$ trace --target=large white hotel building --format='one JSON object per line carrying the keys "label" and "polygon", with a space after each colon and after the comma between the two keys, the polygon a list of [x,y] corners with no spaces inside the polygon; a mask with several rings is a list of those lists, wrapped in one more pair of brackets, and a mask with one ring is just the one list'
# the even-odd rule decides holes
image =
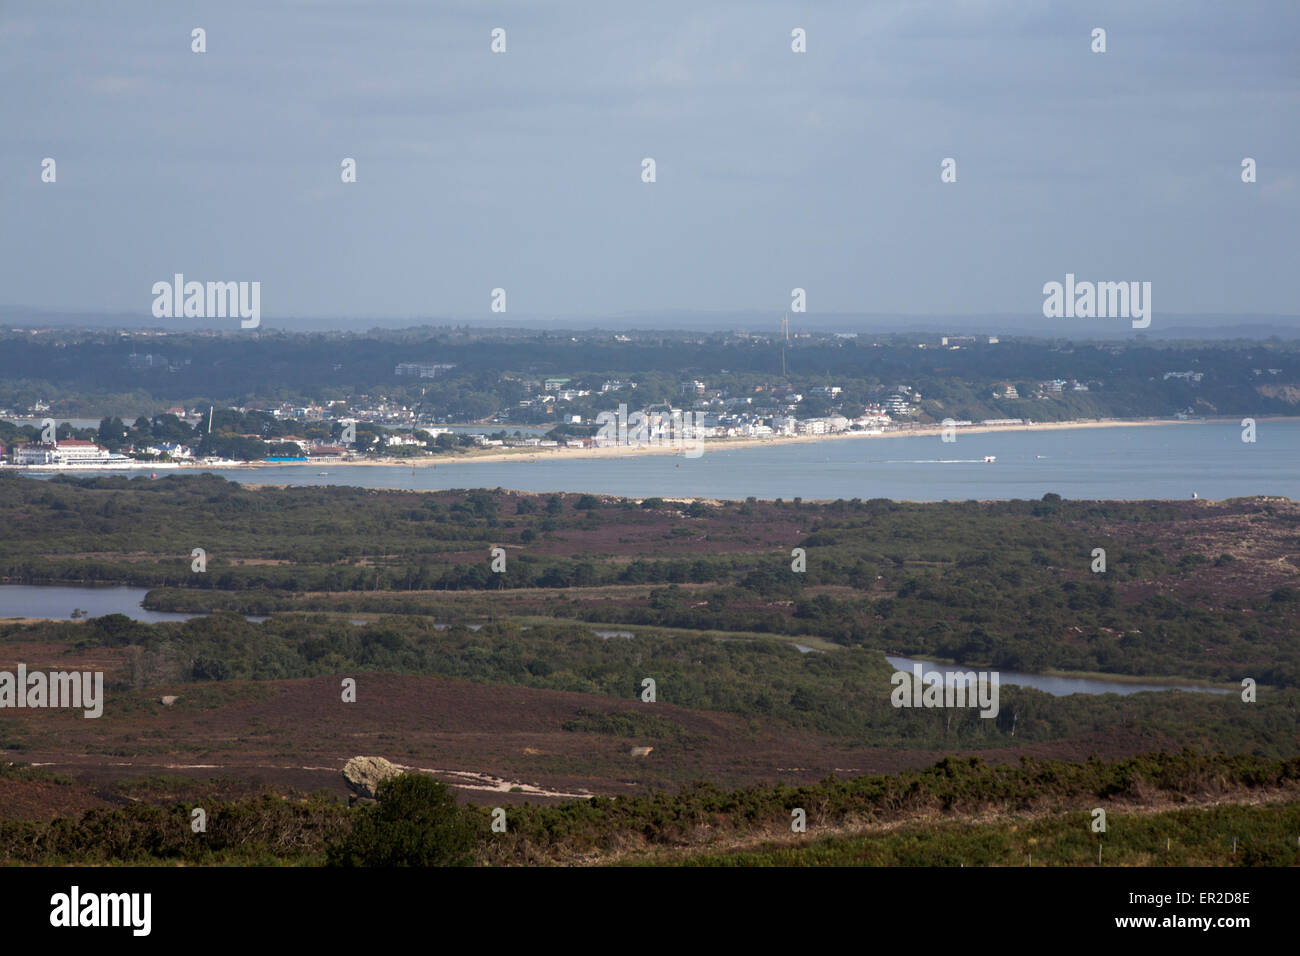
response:
{"label": "large white hotel building", "polygon": [[15,465],[58,465],[107,462],[110,458],[109,451],[93,442],[76,440],[66,440],[55,443],[34,443],[16,448],[13,453]]}

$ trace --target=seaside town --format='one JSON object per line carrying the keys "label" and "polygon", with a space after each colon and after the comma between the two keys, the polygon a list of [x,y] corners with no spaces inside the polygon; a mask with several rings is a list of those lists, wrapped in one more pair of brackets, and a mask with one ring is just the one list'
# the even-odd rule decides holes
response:
{"label": "seaside town", "polygon": [[[418,409],[398,403],[248,406],[226,409],[173,407],[152,418],[139,417],[131,426],[116,418],[105,418],[97,428],[79,428],[42,417],[49,409],[43,402],[24,412],[0,409],[0,418],[27,423],[28,441],[0,442],[0,458],[9,467],[46,468],[104,468],[155,465],[322,462],[327,461],[410,459],[476,449],[527,450],[651,445],[682,437],[702,440],[771,439],[912,430],[937,424],[920,410],[921,395],[905,383],[883,390],[879,399],[863,406],[845,400],[840,385],[812,386],[805,395],[789,384],[757,386],[751,394],[735,394],[696,378],[682,381],[680,401],[637,405],[637,382],[606,379],[594,384],[563,376],[521,382],[525,394],[517,408],[543,410],[556,426],[518,425],[502,413],[485,422],[453,426],[421,419]],[[943,420],[942,425],[953,428],[1009,426],[1030,423],[1025,419]],[[402,363],[395,374],[432,378],[451,367],[446,365]],[[1044,394],[1088,390],[1088,384],[1058,380],[1039,383]],[[594,415],[565,410],[580,403],[585,408],[609,403],[610,408]],[[809,396],[825,414],[800,416]],[[1016,397],[1014,384],[999,387],[1009,397]]]}
{"label": "seaside town", "polygon": [[[61,470],[343,462],[431,461],[450,457],[480,457],[490,449],[500,453],[590,449],[644,448],[680,442],[758,441],[916,432],[927,429],[997,429],[1033,425],[1033,418],[943,419],[913,386],[901,383],[849,393],[837,383],[799,386],[787,380],[731,388],[698,378],[682,378],[671,401],[638,402],[638,380],[582,376],[530,377],[504,373],[498,381],[518,398],[482,420],[458,424],[437,421],[426,404],[373,395],[317,404],[254,402],[235,407],[171,407],[151,417],[139,416],[131,425],[116,417],[79,422],[51,418],[49,404],[39,400],[26,409],[0,409],[0,420],[9,424],[8,439],[0,432],[0,467]],[[1099,380],[1053,379],[1029,383],[996,382],[986,396],[993,401],[1048,400],[1103,387]],[[457,368],[453,363],[402,362],[393,367],[393,379],[406,386],[444,379]],[[1199,384],[1202,372],[1170,370],[1161,377]],[[131,354],[130,364],[143,367],[166,362],[162,356]],[[964,337],[943,337],[941,347],[957,350],[969,344]],[[1190,406],[1173,417],[1194,418],[1198,411]]]}

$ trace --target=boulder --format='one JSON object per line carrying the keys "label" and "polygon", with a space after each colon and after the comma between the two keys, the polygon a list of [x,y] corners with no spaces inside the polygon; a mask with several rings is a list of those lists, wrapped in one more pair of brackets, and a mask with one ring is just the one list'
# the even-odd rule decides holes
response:
{"label": "boulder", "polygon": [[347,761],[342,772],[348,786],[359,796],[373,799],[381,782],[404,772],[402,768],[381,757],[365,756],[356,756]]}

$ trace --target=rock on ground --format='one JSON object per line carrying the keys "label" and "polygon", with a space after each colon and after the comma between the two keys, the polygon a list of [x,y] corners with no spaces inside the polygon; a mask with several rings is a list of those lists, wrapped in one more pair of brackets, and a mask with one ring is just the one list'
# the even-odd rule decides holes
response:
{"label": "rock on ground", "polygon": [[343,775],[350,789],[362,797],[374,799],[378,786],[382,781],[404,773],[401,768],[382,757],[358,756],[348,760],[343,769]]}

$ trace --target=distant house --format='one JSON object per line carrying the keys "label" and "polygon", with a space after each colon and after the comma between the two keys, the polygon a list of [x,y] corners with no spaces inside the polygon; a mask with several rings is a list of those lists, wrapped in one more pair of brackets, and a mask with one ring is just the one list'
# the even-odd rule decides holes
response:
{"label": "distant house", "polygon": [[191,447],[175,443],[158,443],[149,446],[144,449],[146,453],[160,456],[166,455],[173,459],[182,458],[193,458],[193,453]]}
{"label": "distant house", "polygon": [[877,428],[889,425],[892,421],[889,416],[881,411],[874,412],[868,411],[854,420],[854,424],[861,428]]}
{"label": "distant house", "polygon": [[910,415],[912,411],[911,405],[906,395],[900,393],[890,396],[886,403],[886,407],[891,415],[896,416],[903,416]]}
{"label": "distant house", "polygon": [[348,453],[348,449],[340,446],[322,445],[318,445],[308,450],[309,456],[313,458],[342,458]]}
{"label": "distant house", "polygon": [[448,371],[455,368],[455,364],[449,363],[399,363],[395,369],[395,375],[422,378],[436,378]]}

